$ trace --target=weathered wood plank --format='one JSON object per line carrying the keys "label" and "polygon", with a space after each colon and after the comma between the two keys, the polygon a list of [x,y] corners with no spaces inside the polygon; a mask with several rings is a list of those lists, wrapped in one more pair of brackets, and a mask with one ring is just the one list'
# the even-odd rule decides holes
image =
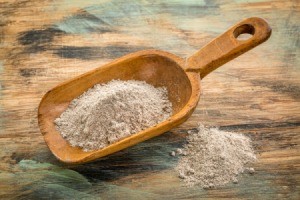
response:
{"label": "weathered wood plank", "polygon": [[[300,53],[299,33],[300,5],[299,1],[260,0],[212,1],[178,1],[130,1],[119,0],[87,1],[1,0],[0,5],[0,186],[0,197],[5,198],[88,198],[119,199],[198,199],[202,198],[273,199],[299,199],[300,161],[299,135],[300,129],[300,81],[299,77]],[[155,48],[167,51],[186,58],[239,20],[252,16],[262,17],[268,20],[273,29],[273,34],[267,42],[208,75],[202,82],[203,94],[196,110],[188,121],[170,132],[126,150],[92,163],[75,166],[68,166],[58,162],[46,147],[37,125],[37,107],[41,98],[45,92],[60,82],[100,66],[122,55],[144,49]],[[219,126],[223,129],[232,130],[247,134],[253,138],[259,160],[254,166],[257,172],[252,176],[240,175],[239,184],[208,190],[197,188],[183,188],[173,169],[177,162],[177,158],[170,157],[168,153],[185,142],[185,135],[187,130],[196,128],[200,122],[206,125]]]}

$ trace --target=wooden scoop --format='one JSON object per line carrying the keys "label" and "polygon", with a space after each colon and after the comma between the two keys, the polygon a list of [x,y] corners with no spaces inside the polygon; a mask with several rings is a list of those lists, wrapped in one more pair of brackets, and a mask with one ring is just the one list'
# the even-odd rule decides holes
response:
{"label": "wooden scoop", "polygon": [[[56,157],[60,160],[67,163],[82,163],[94,160],[121,150],[161,134],[177,126],[187,120],[196,107],[200,96],[200,80],[208,74],[225,63],[267,40],[271,34],[271,29],[265,20],[254,17],[242,21],[214,40],[186,60],[169,53],[157,50],[147,50],[133,53],[118,59],[106,65],[72,79],[57,86],[46,93],[40,103],[38,111],[38,120],[40,129],[49,148]],[[173,107],[173,115],[168,119],[154,126],[123,139],[102,149],[88,152],[84,152],[81,148],[71,146],[61,135],[55,128],[54,120],[61,115],[68,106],[71,101],[96,84],[101,83],[106,83],[113,79],[128,80],[139,80],[144,81],[156,87],[166,86],[168,90],[169,99],[172,103]],[[238,40],[237,37],[245,32],[253,36],[246,40]]]}

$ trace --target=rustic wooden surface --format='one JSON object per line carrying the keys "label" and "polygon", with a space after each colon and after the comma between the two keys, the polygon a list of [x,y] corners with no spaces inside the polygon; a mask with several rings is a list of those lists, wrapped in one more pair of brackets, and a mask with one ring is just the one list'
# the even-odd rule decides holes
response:
{"label": "rustic wooden surface", "polygon": [[[0,190],[0,199],[29,199],[46,198],[61,199],[190,199],[213,198],[258,199],[299,199],[300,163],[300,78],[299,60],[300,5],[299,1],[261,0],[210,1],[192,0],[145,1],[105,0],[70,1],[26,0],[0,0]],[[202,98],[196,110],[189,120],[177,128],[158,137],[113,155],[89,164],[69,166],[58,162],[49,151],[37,126],[37,107],[41,98],[46,91],[63,81],[109,62],[113,59],[138,50],[155,48],[171,52],[185,58],[189,56],[212,39],[240,20],[252,16],[264,17],[268,21],[273,29],[273,34],[267,42],[225,65],[207,76],[202,82]],[[196,128],[199,122],[211,126],[219,126],[223,129],[244,133],[253,138],[259,160],[254,166],[257,172],[253,175],[240,175],[238,184],[232,184],[216,189],[186,188],[182,186],[173,169],[177,162],[177,157],[170,157],[168,153],[185,142],[185,134],[187,130]]]}

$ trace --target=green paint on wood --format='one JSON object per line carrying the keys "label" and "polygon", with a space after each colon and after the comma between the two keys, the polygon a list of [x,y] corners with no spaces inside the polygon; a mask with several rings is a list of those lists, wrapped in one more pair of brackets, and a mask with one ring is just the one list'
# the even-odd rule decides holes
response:
{"label": "green paint on wood", "polygon": [[265,2],[272,2],[272,0],[250,0],[252,1],[246,0],[234,0],[234,2],[239,3],[250,3]]}
{"label": "green paint on wood", "polygon": [[78,13],[72,16],[68,17],[61,21],[57,23],[56,23],[54,27],[67,33],[74,34],[86,34],[92,32],[100,32],[98,33],[110,32],[113,30],[110,25],[109,25],[99,18],[81,9]]}
{"label": "green paint on wood", "polygon": [[87,199],[85,200],[92,199],[98,199],[100,200],[102,198],[99,196],[94,196],[84,192],[81,192],[76,189],[69,188],[62,185],[49,183],[50,184],[45,184],[33,186],[33,187],[29,189],[32,191],[29,195],[23,195],[27,197],[25,198],[34,199],[72,199],[76,200]]}
{"label": "green paint on wood", "polygon": [[[249,198],[250,196],[254,199],[266,199],[266,195],[268,197],[267,199],[278,199],[278,194],[282,194],[281,199],[297,199],[300,197],[297,193],[297,187],[294,185],[297,181],[297,177],[291,174],[286,174],[285,179],[287,180],[286,185],[290,186],[283,186],[278,184],[280,180],[277,179],[280,177],[277,173],[272,173],[264,171],[260,171],[251,175],[247,174],[243,174],[239,176],[239,181],[237,189],[239,197],[244,198]],[[235,186],[233,183],[231,187]]]}
{"label": "green paint on wood", "polygon": [[186,5],[199,5],[203,6],[206,5],[206,1],[204,0],[159,0],[161,1],[157,1],[155,2],[170,4],[179,4],[183,6]]}
{"label": "green paint on wood", "polygon": [[41,163],[31,160],[21,160],[19,163],[19,167],[23,170],[30,170],[39,169],[37,170],[50,169],[48,168],[55,166],[49,163]]}
{"label": "green paint on wood", "polygon": [[84,176],[75,171],[69,169],[65,169],[61,167],[48,163],[43,163],[37,162],[33,160],[21,160],[18,165],[21,170],[15,173],[15,180],[18,184],[22,186],[20,192],[25,196],[29,198],[35,198],[43,196],[45,198],[70,198],[74,199],[91,198],[92,196],[84,192],[88,190],[92,185]]}

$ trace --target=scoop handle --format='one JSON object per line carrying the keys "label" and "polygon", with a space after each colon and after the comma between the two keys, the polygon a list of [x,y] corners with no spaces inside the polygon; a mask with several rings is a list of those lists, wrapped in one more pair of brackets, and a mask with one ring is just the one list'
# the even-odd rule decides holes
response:
{"label": "scoop handle", "polygon": [[[263,19],[256,17],[252,17],[244,20],[240,22],[215,39],[213,40],[193,55],[189,57],[187,61],[186,72],[192,71],[200,73],[201,78],[204,78],[208,74],[222,65],[226,63],[249,50],[264,42],[270,37],[271,33],[271,29],[267,22]],[[246,40],[238,40],[238,35],[246,33],[253,35],[252,37]]]}

